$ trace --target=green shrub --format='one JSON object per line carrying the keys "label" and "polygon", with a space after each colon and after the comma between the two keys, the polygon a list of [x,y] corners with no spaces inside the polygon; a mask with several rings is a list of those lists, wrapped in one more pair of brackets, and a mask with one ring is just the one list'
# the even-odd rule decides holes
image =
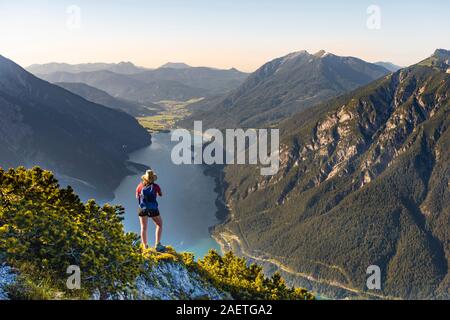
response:
{"label": "green shrub", "polygon": [[185,254],[184,259],[187,266],[196,271],[216,287],[230,293],[234,299],[242,300],[251,299],[274,300],[310,300],[315,299],[314,296],[304,289],[287,287],[284,281],[277,272],[270,278],[266,278],[261,267],[254,264],[248,265],[246,259],[237,257],[230,251],[223,256],[219,255],[215,250],[211,250],[205,257],[196,263],[192,254]]}
{"label": "green shrub", "polygon": [[[51,278],[56,290],[69,295],[73,294],[66,287],[67,267],[75,265],[80,266],[83,290],[90,293],[98,292],[102,298],[128,288],[139,274],[142,258],[139,248],[135,243],[137,238],[134,234],[124,233],[122,222],[123,207],[106,205],[100,208],[93,200],[84,205],[70,187],[62,190],[52,174],[37,167],[30,170],[20,168],[6,172],[0,169],[0,251],[4,252],[7,262],[20,270],[27,266],[34,265],[30,278],[41,283],[45,279]],[[30,274],[30,268],[27,267],[26,273]]]}

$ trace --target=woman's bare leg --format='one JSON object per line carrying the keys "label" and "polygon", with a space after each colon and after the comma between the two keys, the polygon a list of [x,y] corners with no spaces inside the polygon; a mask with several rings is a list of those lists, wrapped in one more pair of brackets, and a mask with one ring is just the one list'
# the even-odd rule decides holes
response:
{"label": "woman's bare leg", "polygon": [[152,218],[154,222],[156,227],[155,234],[155,246],[159,244],[161,241],[162,234],[162,230],[163,222],[161,216],[157,216]]}
{"label": "woman's bare leg", "polygon": [[148,217],[144,216],[146,217],[138,217],[140,218],[141,232],[141,241],[142,245],[146,248],[148,248]]}

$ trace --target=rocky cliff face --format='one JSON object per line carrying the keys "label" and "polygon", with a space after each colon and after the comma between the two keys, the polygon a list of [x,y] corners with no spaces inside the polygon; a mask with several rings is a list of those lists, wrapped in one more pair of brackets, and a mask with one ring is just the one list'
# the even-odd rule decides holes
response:
{"label": "rocky cliff face", "polygon": [[383,288],[378,294],[408,298],[449,297],[449,204],[450,163],[448,155],[450,136],[450,77],[447,73],[449,52],[440,50],[431,57],[417,65],[396,72],[352,93],[313,108],[282,124],[281,168],[277,175],[267,178],[259,177],[255,168],[229,166],[225,179],[230,185],[226,194],[234,217],[218,232],[231,231],[239,236],[247,249],[262,255],[273,256],[296,272],[300,272],[361,291],[365,291],[365,273],[368,265],[379,265],[383,271]]}
{"label": "rocky cliff face", "polygon": [[1,264],[3,265],[0,265],[0,300],[8,300],[8,295],[7,290],[8,286],[13,285],[16,280],[16,274],[12,271],[10,267],[5,264]]}
{"label": "rocky cliff face", "polygon": [[[417,70],[405,69],[384,79],[384,86],[378,88],[376,93],[368,97],[362,97],[353,98],[346,104],[330,112],[316,123],[313,129],[313,134],[301,146],[300,150],[290,148],[290,154],[286,147],[284,156],[290,159],[284,162],[284,169],[289,170],[293,164],[305,163],[309,159],[311,163],[316,165],[315,175],[307,182],[311,186],[317,186],[321,183],[334,177],[349,176],[358,170],[359,176],[354,179],[354,189],[361,188],[384,172],[399,156],[407,151],[412,145],[412,141],[407,143],[408,138],[415,132],[422,123],[430,120],[437,115],[440,108],[445,107],[448,103],[448,96],[449,78],[444,75],[430,75],[428,70]],[[355,158],[361,162],[355,166]]]}
{"label": "rocky cliff face", "polygon": [[137,280],[137,294],[133,297],[140,300],[144,299],[157,300],[181,300],[185,299],[189,300],[200,299],[216,300],[231,299],[230,295],[221,291],[209,284],[196,273],[188,271],[185,266],[175,263],[160,263],[141,276]]}
{"label": "rocky cliff face", "polygon": [[[109,298],[113,299],[142,300],[180,300],[209,299],[214,300],[231,299],[230,295],[214,287],[203,279],[196,273],[188,270],[182,264],[174,262],[161,262],[156,265],[147,268],[145,272],[136,280],[136,289],[132,292],[120,294]],[[8,266],[4,264],[0,266],[0,300],[6,300],[10,299],[8,292],[9,288],[17,284],[18,278],[17,274]],[[99,297],[94,295],[92,299],[98,299]]]}

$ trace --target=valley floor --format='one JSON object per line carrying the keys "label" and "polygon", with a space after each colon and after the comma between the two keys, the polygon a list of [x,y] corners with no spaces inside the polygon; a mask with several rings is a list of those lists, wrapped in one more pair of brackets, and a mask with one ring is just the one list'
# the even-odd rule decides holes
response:
{"label": "valley floor", "polygon": [[137,118],[140,124],[150,132],[154,133],[168,131],[174,129],[176,122],[185,118],[191,114],[190,110],[187,107],[192,104],[196,103],[204,99],[202,98],[199,98],[186,101],[169,101],[171,100],[157,102],[159,105],[163,107],[163,111],[160,111],[157,115],[146,117],[141,117]]}

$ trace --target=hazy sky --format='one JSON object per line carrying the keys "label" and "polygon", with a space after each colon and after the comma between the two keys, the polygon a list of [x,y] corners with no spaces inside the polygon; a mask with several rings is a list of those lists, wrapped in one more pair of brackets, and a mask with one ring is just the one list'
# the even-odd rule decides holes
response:
{"label": "hazy sky", "polygon": [[[210,66],[224,68],[236,67],[245,71],[252,71],[267,61],[294,51],[305,49],[312,53],[324,49],[335,54],[356,56],[369,61],[388,60],[400,65],[409,65],[427,57],[437,48],[450,48],[450,0],[405,1],[394,0],[333,0],[158,0],[73,0],[69,1],[41,0],[0,0],[0,53],[25,67],[33,63],[60,62],[74,63],[131,61],[136,64],[148,67],[156,67],[166,62],[184,62],[196,66]],[[380,10],[380,29],[375,28],[378,24],[376,11],[366,12],[371,5],[377,5]],[[74,4],[81,10],[79,20],[75,11],[67,9]]]}

